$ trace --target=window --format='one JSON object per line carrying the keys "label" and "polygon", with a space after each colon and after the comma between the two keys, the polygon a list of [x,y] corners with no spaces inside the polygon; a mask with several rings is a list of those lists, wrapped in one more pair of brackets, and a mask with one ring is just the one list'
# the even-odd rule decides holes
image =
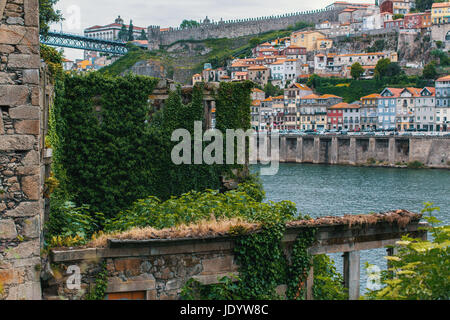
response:
{"label": "window", "polygon": [[106,300],[146,300],[146,291],[138,291],[134,292],[126,292],[114,293],[110,293],[106,295]]}

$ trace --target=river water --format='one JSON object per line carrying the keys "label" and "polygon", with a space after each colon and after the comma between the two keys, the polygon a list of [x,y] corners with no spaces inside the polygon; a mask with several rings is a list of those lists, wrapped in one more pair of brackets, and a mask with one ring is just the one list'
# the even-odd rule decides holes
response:
{"label": "river water", "polygon": [[[366,214],[372,212],[383,212],[395,209],[406,209],[411,211],[418,212],[424,207],[423,202],[432,202],[442,210],[434,215],[446,224],[450,224],[450,170],[378,168],[343,166],[333,166],[309,164],[280,164],[279,174],[272,176],[261,176],[266,194],[267,200],[277,201],[288,200],[294,202],[301,213],[314,217],[350,214]],[[382,269],[386,269],[386,251],[382,249],[361,251],[361,293],[365,293],[367,286],[367,277],[364,265],[368,262]],[[334,259],[338,270],[342,270],[342,259],[340,254],[329,255]],[[253,166],[252,171],[258,172],[259,166]]]}

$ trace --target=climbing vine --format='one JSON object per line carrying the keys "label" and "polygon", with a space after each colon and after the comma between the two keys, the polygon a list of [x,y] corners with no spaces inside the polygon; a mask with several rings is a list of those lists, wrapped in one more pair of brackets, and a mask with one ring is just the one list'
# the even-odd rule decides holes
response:
{"label": "climbing vine", "polygon": [[287,282],[288,287],[287,290],[287,297],[291,299],[302,299],[304,295],[306,287],[306,282],[312,263],[312,256],[308,253],[308,249],[313,243],[315,238],[316,229],[312,228],[303,231],[297,238],[293,246],[291,257],[291,262],[288,268],[289,272]]}
{"label": "climbing vine", "polygon": [[[187,164],[175,165],[171,159],[171,152],[177,143],[171,141],[172,132],[177,129],[187,129],[194,138],[194,121],[204,121],[203,84],[197,84],[189,93],[179,87],[170,92],[164,106],[160,111],[154,112],[148,102],[150,96],[159,80],[147,77],[129,75],[124,77],[114,77],[93,72],[87,75],[68,75],[57,83],[55,105],[52,112],[52,124],[49,139],[54,149],[54,164],[55,176],[60,185],[56,193],[66,201],[73,201],[77,206],[88,205],[93,215],[97,212],[101,212],[108,218],[113,218],[117,213],[130,207],[134,201],[153,195],[163,201],[193,190],[219,189],[221,185],[221,177],[228,168],[223,165],[193,165]],[[250,93],[251,83],[246,82],[222,84],[217,93],[217,114],[219,128],[223,130],[240,128],[247,129],[250,125]]]}
{"label": "climbing vine", "polygon": [[[291,256],[287,257],[283,248],[282,241],[286,228],[286,222],[293,219],[302,219],[310,217],[297,217],[295,205],[285,206],[285,210],[276,215],[262,215],[259,220],[263,224],[260,232],[242,235],[235,240],[234,254],[239,267],[239,277],[235,279],[227,278],[221,279],[218,284],[205,286],[193,280],[189,281],[183,289],[182,294],[183,299],[227,299],[246,299],[250,300],[267,299],[280,299],[284,297],[277,292],[277,288],[283,285],[287,286],[285,298],[289,299],[304,299],[305,283],[313,261],[307,250],[312,244],[315,238],[316,229],[310,228],[300,233],[293,246]],[[318,272],[327,280],[330,274],[326,275],[322,271]],[[320,293],[319,288],[315,292]]]}
{"label": "climbing vine", "polygon": [[89,293],[88,292],[84,298],[86,300],[104,300],[106,294],[107,284],[107,278],[108,274],[106,265],[106,261],[104,261],[101,265],[101,269],[99,273],[97,275],[94,288],[91,289]]}
{"label": "climbing vine", "polygon": [[[220,83],[220,87],[215,97],[216,101],[216,129],[220,130],[225,136],[227,129],[242,129],[244,132],[251,128],[251,98],[250,96],[251,90],[254,86],[254,83],[250,81],[245,81],[243,82],[232,83],[222,82]],[[228,175],[233,176],[231,169],[242,169],[244,166],[237,163],[237,147],[235,144],[234,157],[234,165],[226,165],[222,168]],[[224,137],[224,144],[228,143],[226,137]],[[247,139],[247,153],[249,144]],[[226,157],[226,152],[224,152],[224,157]]]}
{"label": "climbing vine", "polygon": [[[285,207],[286,211],[277,215],[269,215],[261,217],[262,229],[256,233],[240,235],[235,241],[234,255],[239,266],[239,277],[227,277],[220,279],[218,284],[204,285],[194,280],[190,280],[184,287],[181,293],[181,297],[186,300],[233,300],[237,299],[252,300],[269,300],[278,299],[301,300],[305,299],[306,289],[306,282],[310,269],[314,266],[314,276],[313,295],[315,300],[344,300],[348,297],[343,285],[342,277],[336,270],[333,263],[327,255],[311,256],[308,252],[308,248],[313,244],[317,228],[309,228],[302,231],[298,236],[292,247],[290,257],[286,256],[281,242],[286,229],[285,223],[294,218],[295,207]],[[277,292],[277,288],[286,286],[286,293]],[[296,219],[310,219],[306,216],[296,217]]]}

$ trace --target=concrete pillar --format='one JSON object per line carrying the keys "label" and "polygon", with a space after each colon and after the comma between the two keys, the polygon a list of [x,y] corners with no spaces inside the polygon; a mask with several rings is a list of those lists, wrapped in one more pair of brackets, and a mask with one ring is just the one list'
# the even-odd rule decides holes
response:
{"label": "concrete pillar", "polygon": [[298,137],[297,139],[296,162],[298,163],[302,163],[303,161],[303,137]]}
{"label": "concrete pillar", "polygon": [[349,156],[349,164],[354,165],[356,164],[356,138],[352,137],[353,138],[350,138]]}
{"label": "concrete pillar", "polygon": [[314,276],[314,270],[313,266],[311,266],[306,282],[306,300],[314,300],[313,290]]}
{"label": "concrete pillar", "polygon": [[350,252],[345,252],[343,256],[344,258],[344,280],[345,286],[348,290],[349,294],[349,300],[359,300],[360,284],[360,255],[359,251],[352,251]]}
{"label": "concrete pillar", "polygon": [[[398,249],[395,247],[391,247],[393,248],[387,248],[386,250],[387,256],[393,256],[397,254],[398,253]],[[387,264],[388,270],[392,266],[389,260],[388,259]]]}
{"label": "concrete pillar", "polygon": [[396,143],[395,138],[389,138],[389,146],[388,155],[389,163],[391,164],[395,164],[395,145]]}
{"label": "concrete pillar", "polygon": [[337,137],[333,137],[332,139],[331,146],[331,156],[330,163],[333,164],[338,164],[338,139]]}
{"label": "concrete pillar", "polygon": [[369,148],[368,152],[369,152],[368,158],[376,158],[376,139],[374,138],[369,138]]}
{"label": "concrete pillar", "polygon": [[287,144],[286,137],[284,136],[282,136],[280,140],[280,162],[286,162],[287,158]]}
{"label": "concrete pillar", "polygon": [[320,137],[315,137],[314,140],[314,148],[313,150],[314,154],[313,163],[315,164],[319,164],[320,162]]}

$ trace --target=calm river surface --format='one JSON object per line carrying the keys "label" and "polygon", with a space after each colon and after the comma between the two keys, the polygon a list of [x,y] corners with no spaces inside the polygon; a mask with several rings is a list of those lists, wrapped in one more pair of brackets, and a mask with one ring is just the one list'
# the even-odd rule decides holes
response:
{"label": "calm river surface", "polygon": [[[350,214],[364,214],[372,212],[382,212],[394,209],[406,209],[411,211],[418,212],[424,207],[423,202],[432,202],[442,210],[436,213],[437,217],[446,224],[450,224],[450,171],[425,169],[420,170],[387,168],[374,168],[343,166],[335,166],[304,164],[280,164],[280,169],[277,175],[271,176],[261,176],[268,200],[277,201],[288,200],[296,203],[299,211],[304,214],[308,214],[313,217]],[[386,268],[385,249],[378,249],[361,252],[361,293],[365,292],[367,279],[364,264],[368,262],[378,266],[382,269]],[[342,270],[342,260],[339,254],[330,255],[335,260],[338,270]],[[253,166],[253,171],[258,172],[258,166]]]}

